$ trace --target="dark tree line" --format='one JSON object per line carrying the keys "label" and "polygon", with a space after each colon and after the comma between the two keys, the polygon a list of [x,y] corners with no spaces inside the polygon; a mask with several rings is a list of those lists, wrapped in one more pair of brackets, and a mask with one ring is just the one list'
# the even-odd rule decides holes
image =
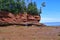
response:
{"label": "dark tree line", "polygon": [[[30,0],[25,1],[27,0],[0,0],[0,11],[6,11],[11,12],[17,14],[18,13],[22,13],[26,12],[33,15],[39,15],[41,13],[41,9],[40,12],[37,7],[36,2],[32,2],[32,0],[29,4],[28,1]],[[26,3],[27,1],[28,5],[26,7]]]}

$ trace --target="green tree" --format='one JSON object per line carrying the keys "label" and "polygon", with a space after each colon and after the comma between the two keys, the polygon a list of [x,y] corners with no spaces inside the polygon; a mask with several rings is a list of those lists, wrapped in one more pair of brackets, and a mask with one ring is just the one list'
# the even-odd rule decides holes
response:
{"label": "green tree", "polygon": [[29,13],[33,15],[39,15],[39,12],[35,1],[34,3],[32,2],[31,1],[28,5],[28,13]]}
{"label": "green tree", "polygon": [[4,9],[5,3],[7,1],[3,0],[0,0],[0,11]]}
{"label": "green tree", "polygon": [[0,0],[1,5],[0,6],[0,10],[3,11],[11,11],[13,3],[14,3],[14,0]]}
{"label": "green tree", "polygon": [[42,12],[42,8],[46,6],[45,3],[46,2],[42,2],[40,9],[40,13],[39,11],[40,15]]}
{"label": "green tree", "polygon": [[27,8],[26,7],[25,0],[22,0],[22,8],[23,12],[26,12]]}
{"label": "green tree", "polygon": [[15,7],[16,13],[17,13],[21,12],[22,8],[21,4],[21,0],[16,0]]}
{"label": "green tree", "polygon": [[[39,11],[36,4],[36,2],[32,2],[32,0],[29,0],[31,1],[29,2],[31,3],[28,2],[28,6],[25,2],[26,0],[0,0],[0,11],[6,11],[11,12],[16,14],[20,12],[22,13],[26,12],[32,15],[39,15],[41,12],[41,7]],[[46,6],[44,5],[45,3],[43,1],[42,6],[42,7]],[[29,1],[28,0],[26,1]]]}

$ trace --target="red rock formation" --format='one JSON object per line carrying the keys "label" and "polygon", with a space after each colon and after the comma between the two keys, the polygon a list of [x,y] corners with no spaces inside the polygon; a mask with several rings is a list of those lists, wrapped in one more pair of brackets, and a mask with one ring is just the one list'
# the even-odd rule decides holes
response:
{"label": "red rock formation", "polygon": [[33,24],[38,25],[39,24],[40,26],[40,23],[39,22],[41,17],[37,15],[31,15],[26,13],[22,14],[21,13],[16,15],[13,14],[8,12],[0,12],[0,25],[2,22],[2,26],[4,22],[5,25],[5,23],[10,24],[26,24],[24,25],[30,24],[35,25]]}

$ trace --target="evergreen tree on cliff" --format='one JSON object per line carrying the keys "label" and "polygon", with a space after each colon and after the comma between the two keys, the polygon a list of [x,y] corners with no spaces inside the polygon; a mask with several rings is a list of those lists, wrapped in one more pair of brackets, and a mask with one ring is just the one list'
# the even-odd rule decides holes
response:
{"label": "evergreen tree on cliff", "polygon": [[37,7],[36,2],[30,2],[28,5],[28,13],[32,14],[33,15],[39,15],[39,12]]}
{"label": "evergreen tree on cliff", "polygon": [[0,0],[0,5],[1,3],[0,8],[0,10],[3,11],[11,11],[12,8],[11,8],[14,2],[13,0]]}
{"label": "evergreen tree on cliff", "polygon": [[[39,11],[37,7],[36,2],[32,2],[32,0],[30,0],[30,3],[28,3],[28,6],[25,2],[25,0],[0,0],[0,11],[6,11],[14,13],[18,14],[16,13],[21,13],[26,12],[32,15],[39,15],[41,10]],[[41,4],[44,6],[43,4],[45,3]],[[27,0],[27,1],[28,1],[29,0]],[[27,5],[27,6],[26,7],[26,5]]]}

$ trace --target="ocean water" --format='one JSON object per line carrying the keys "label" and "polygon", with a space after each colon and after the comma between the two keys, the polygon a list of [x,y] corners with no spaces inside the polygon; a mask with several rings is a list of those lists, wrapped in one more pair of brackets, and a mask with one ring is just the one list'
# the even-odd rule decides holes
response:
{"label": "ocean water", "polygon": [[45,22],[47,23],[42,23],[48,26],[60,26],[60,22]]}

